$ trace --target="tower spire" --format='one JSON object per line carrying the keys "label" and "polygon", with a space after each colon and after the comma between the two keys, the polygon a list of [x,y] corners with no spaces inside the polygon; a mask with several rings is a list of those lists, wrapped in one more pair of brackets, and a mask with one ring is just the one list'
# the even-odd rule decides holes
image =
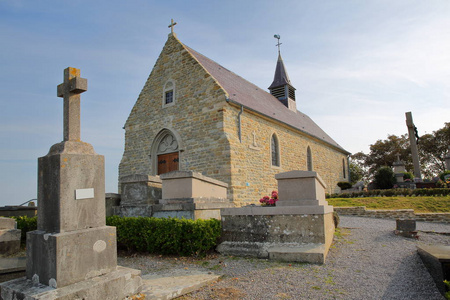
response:
{"label": "tower spire", "polygon": [[280,49],[280,35],[276,34],[273,36],[279,41],[276,45],[278,48],[278,58],[275,72],[274,79],[272,83],[269,88],[271,94],[275,97],[287,107],[292,111],[296,111],[295,94],[295,88],[291,85],[290,80],[282,59]]}

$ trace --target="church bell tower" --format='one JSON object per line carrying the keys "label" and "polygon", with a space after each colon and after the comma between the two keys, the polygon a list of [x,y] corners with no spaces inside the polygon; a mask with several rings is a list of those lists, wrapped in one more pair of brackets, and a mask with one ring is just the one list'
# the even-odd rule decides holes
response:
{"label": "church bell tower", "polygon": [[273,36],[278,39],[277,47],[278,45],[278,58],[275,72],[274,79],[272,83],[269,88],[271,94],[275,97],[286,106],[286,107],[295,112],[297,111],[295,100],[295,88],[291,85],[290,80],[282,59],[280,51],[280,47],[281,43],[279,41],[280,37],[278,34]]}

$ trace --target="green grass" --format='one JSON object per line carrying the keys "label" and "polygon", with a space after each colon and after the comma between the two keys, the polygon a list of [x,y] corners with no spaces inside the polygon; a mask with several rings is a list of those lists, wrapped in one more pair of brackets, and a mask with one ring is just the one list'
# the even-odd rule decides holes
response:
{"label": "green grass", "polygon": [[327,199],[328,203],[336,207],[343,207],[364,206],[368,209],[414,209],[415,212],[450,212],[450,196],[438,197],[424,196],[426,197],[375,197],[353,198],[333,198]]}

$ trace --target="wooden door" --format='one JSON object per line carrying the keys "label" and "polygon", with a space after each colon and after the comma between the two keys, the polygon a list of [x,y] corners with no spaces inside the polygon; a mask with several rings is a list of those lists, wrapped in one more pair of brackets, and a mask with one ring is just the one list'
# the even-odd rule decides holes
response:
{"label": "wooden door", "polygon": [[177,152],[173,152],[175,153],[171,153],[158,155],[158,175],[166,173],[171,171],[175,171],[178,170],[179,158],[179,153]]}

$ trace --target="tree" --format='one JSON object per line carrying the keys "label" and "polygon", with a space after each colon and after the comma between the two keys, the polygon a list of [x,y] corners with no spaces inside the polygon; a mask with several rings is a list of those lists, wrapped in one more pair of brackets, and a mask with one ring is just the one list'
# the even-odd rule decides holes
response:
{"label": "tree", "polygon": [[374,175],[377,171],[379,169],[384,166],[392,166],[395,161],[397,161],[397,155],[399,155],[400,159],[404,161],[407,169],[412,169],[412,161],[409,146],[409,141],[406,134],[399,137],[395,135],[388,135],[387,140],[377,140],[374,144],[370,145],[370,153],[366,154],[359,152],[351,156],[352,162],[355,162],[362,169],[365,174],[363,178],[368,181],[372,180]]}
{"label": "tree", "polygon": [[428,177],[433,177],[438,175],[446,170],[445,163],[445,157],[448,150],[448,146],[450,145],[450,123],[445,123],[444,127],[435,131],[431,134],[426,134],[420,137],[418,147],[421,164],[423,167],[423,174]]}
{"label": "tree", "polygon": [[388,167],[380,167],[376,172],[375,177],[374,175],[375,181],[375,183],[378,189],[389,189],[393,187],[396,182],[396,179],[394,174],[392,168]]}
{"label": "tree", "polygon": [[350,183],[353,185],[362,180],[364,175],[364,171],[362,167],[356,162],[355,162],[352,160],[350,160],[349,168],[350,170]]}
{"label": "tree", "polygon": [[[377,170],[383,166],[387,166],[392,167],[394,162],[397,161],[397,155],[399,155],[401,160],[405,162],[405,166],[408,171],[412,171],[413,167],[409,139],[407,134],[399,136],[389,134],[386,140],[377,140],[374,144],[370,145],[370,150],[369,154],[358,152],[351,156],[351,161],[357,165],[363,172],[363,180],[368,181],[372,180]],[[432,177],[437,176],[445,170],[445,158],[450,142],[450,123],[445,123],[444,127],[435,131],[431,134],[426,134],[420,137],[418,146],[421,171],[424,177]]]}

